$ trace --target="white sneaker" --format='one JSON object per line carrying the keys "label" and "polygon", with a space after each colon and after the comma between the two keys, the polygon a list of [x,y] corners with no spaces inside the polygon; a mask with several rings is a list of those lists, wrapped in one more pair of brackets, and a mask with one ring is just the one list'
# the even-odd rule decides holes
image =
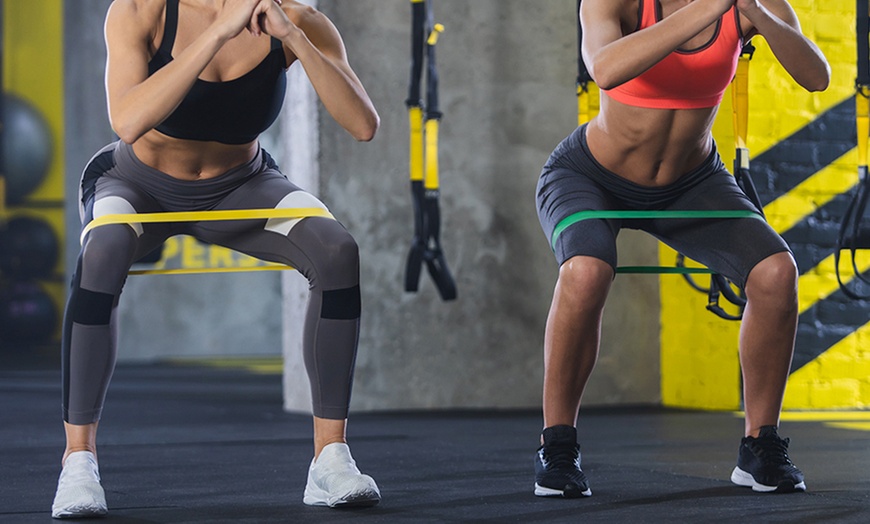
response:
{"label": "white sneaker", "polygon": [[372,506],[378,504],[380,497],[379,490],[375,482],[370,476],[362,474],[357,467],[346,443],[334,443],[324,447],[319,456],[311,462],[303,502],[308,505],[333,507],[340,506]]}
{"label": "white sneaker", "polygon": [[72,452],[66,459],[59,478],[57,491],[52,507],[52,518],[72,518],[102,516],[107,514],[107,507],[104,490],[100,484],[100,477],[97,462],[94,454],[88,451]]}

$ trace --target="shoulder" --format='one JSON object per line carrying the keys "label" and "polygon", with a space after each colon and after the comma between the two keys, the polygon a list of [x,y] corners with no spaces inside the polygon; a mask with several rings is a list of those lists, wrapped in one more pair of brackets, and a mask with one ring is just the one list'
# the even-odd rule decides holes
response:
{"label": "shoulder", "polygon": [[285,13],[292,22],[305,32],[309,38],[328,37],[338,37],[338,33],[332,21],[324,14],[312,6],[305,4],[295,0],[284,0],[282,7]]}
{"label": "shoulder", "polygon": [[284,0],[281,7],[292,23],[301,29],[312,43],[323,52],[344,55],[344,45],[339,31],[330,19],[324,14],[313,7],[294,0]]}
{"label": "shoulder", "polygon": [[[786,24],[796,29],[800,29],[800,23],[798,17],[790,3],[786,0],[758,0],[758,4],[764,8],[776,17]],[[748,17],[741,13],[740,18],[741,26],[746,34],[750,37],[758,34]]]}
{"label": "shoulder", "polygon": [[153,35],[161,26],[167,0],[113,0],[106,17],[106,31],[115,30],[123,32],[147,35]]}
{"label": "shoulder", "polygon": [[160,18],[165,10],[166,0],[113,0],[109,8],[107,17],[122,19],[130,21],[138,21],[143,22],[149,20],[155,20]]}
{"label": "shoulder", "polygon": [[331,24],[327,17],[321,12],[312,6],[293,0],[285,0],[281,6],[287,16],[293,23],[300,27],[324,24]]}
{"label": "shoulder", "polygon": [[625,26],[631,26],[632,30],[639,20],[644,3],[645,4],[656,0],[584,0],[581,4],[581,18],[590,23],[595,22],[606,21],[617,22]]}

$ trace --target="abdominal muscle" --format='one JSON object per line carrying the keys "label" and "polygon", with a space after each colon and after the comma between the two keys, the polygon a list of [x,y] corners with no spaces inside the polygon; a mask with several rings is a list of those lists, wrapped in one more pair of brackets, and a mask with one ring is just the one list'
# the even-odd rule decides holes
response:
{"label": "abdominal muscle", "polygon": [[589,124],[586,131],[588,147],[597,162],[610,171],[634,183],[644,186],[653,187],[669,185],[702,163],[708,156],[713,148],[712,127],[717,108],[687,109],[655,109],[630,106],[614,100],[602,92],[600,113]]}
{"label": "abdominal muscle", "polygon": [[178,179],[190,181],[214,178],[237,166],[247,163],[255,156],[258,150],[258,144],[256,140],[246,144],[225,144],[217,142],[189,140],[172,138],[155,130],[151,130],[133,144],[133,149],[137,157],[145,164]]}

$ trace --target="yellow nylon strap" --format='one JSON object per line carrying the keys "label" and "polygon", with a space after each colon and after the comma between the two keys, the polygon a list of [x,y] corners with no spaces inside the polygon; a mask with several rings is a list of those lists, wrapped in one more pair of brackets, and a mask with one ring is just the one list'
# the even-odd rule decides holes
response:
{"label": "yellow nylon strap", "polygon": [[427,40],[427,44],[431,46],[436,45],[438,40],[439,36],[445,29],[444,25],[439,23],[435,23],[433,28]]}
{"label": "yellow nylon strap", "polygon": [[870,87],[866,86],[860,86],[856,96],[856,113],[858,165],[862,166],[866,166],[868,162],[868,135],[870,135]]}
{"label": "yellow nylon strap", "polygon": [[588,86],[578,85],[577,88],[578,110],[578,127],[590,121],[590,114],[589,93]]}
{"label": "yellow nylon strap", "polygon": [[425,179],[424,186],[426,190],[438,190],[440,185],[439,178],[438,143],[439,123],[438,119],[431,119],[426,121],[425,126],[425,139],[426,143],[425,158]]}
{"label": "yellow nylon strap", "polygon": [[422,107],[412,107],[409,109],[410,129],[410,164],[409,169],[411,181],[418,181],[422,182],[424,178],[424,146],[423,123],[424,118]]}
{"label": "yellow nylon strap", "polygon": [[0,224],[4,221],[6,217],[6,209],[5,205],[6,199],[6,181],[5,176],[0,175]]}
{"label": "yellow nylon strap", "polygon": [[746,163],[740,167],[748,168],[749,157],[747,144],[748,128],[749,96],[749,81],[748,83],[750,58],[745,55],[741,55],[739,59],[735,78],[732,83],[733,122],[735,137],[736,147],[742,151],[741,163]]}
{"label": "yellow nylon strap", "polygon": [[140,213],[124,214],[109,214],[94,219],[87,224],[82,233],[82,240],[86,233],[97,227],[114,224],[130,224],[215,221],[265,219],[290,219],[310,217],[318,217],[335,218],[330,212],[322,208],[311,207],[305,208],[251,209],[178,212]]}

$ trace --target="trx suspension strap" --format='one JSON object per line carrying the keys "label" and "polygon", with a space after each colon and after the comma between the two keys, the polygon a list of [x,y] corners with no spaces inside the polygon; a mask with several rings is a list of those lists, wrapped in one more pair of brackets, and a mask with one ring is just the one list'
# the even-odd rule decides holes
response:
{"label": "trx suspension strap", "polygon": [[[406,265],[405,290],[411,292],[418,291],[421,270],[424,262],[443,300],[454,300],[457,295],[456,285],[447,265],[440,243],[440,228],[438,143],[439,125],[442,114],[439,107],[438,90],[439,86],[435,50],[438,38],[444,27],[434,22],[431,0],[411,0],[412,12],[412,50],[411,73],[408,98],[405,103],[409,110],[410,128],[410,167],[411,192],[414,210],[414,234]],[[424,60],[426,64],[426,101],[424,106],[421,87]]]}
{"label": "trx suspension strap", "polygon": [[854,278],[862,283],[870,285],[870,279],[862,275],[856,260],[856,250],[861,249],[870,249],[870,226],[862,230],[861,224],[870,196],[870,176],[868,176],[868,135],[870,135],[870,50],[868,40],[870,36],[870,9],[866,0],[857,0],[857,45],[856,118],[859,181],[854,195],[848,206],[839,230],[838,239],[835,254],[835,273],[840,288],[845,295],[854,300],[870,300],[870,293],[863,294],[848,288],[842,280],[839,265],[841,251],[846,249],[850,251]]}
{"label": "trx suspension strap", "polygon": [[[736,146],[733,173],[737,183],[762,214],[756,216],[764,221],[763,207],[750,174],[750,157],[747,143],[748,131],[748,110],[749,104],[748,87],[749,65],[755,50],[754,46],[747,42],[743,48],[739,59],[736,73],[732,85],[732,119]],[[728,279],[717,273],[712,273],[709,289],[699,285],[688,275],[683,276],[692,288],[708,294],[707,309],[723,319],[730,320],[741,320],[746,301],[743,290],[735,291]],[[726,312],[719,304],[720,296],[739,308],[739,313],[735,315]],[[682,254],[677,254],[677,265],[683,268],[685,258]]]}
{"label": "trx suspension strap", "polygon": [[581,0],[577,0],[577,8],[576,13],[577,17],[578,45],[578,73],[576,81],[576,88],[578,104],[578,126],[587,123],[591,119],[589,99],[590,97],[589,89],[590,85],[593,81],[584,62],[582,54],[582,44],[583,34],[582,25],[580,22],[579,13],[581,4]]}

